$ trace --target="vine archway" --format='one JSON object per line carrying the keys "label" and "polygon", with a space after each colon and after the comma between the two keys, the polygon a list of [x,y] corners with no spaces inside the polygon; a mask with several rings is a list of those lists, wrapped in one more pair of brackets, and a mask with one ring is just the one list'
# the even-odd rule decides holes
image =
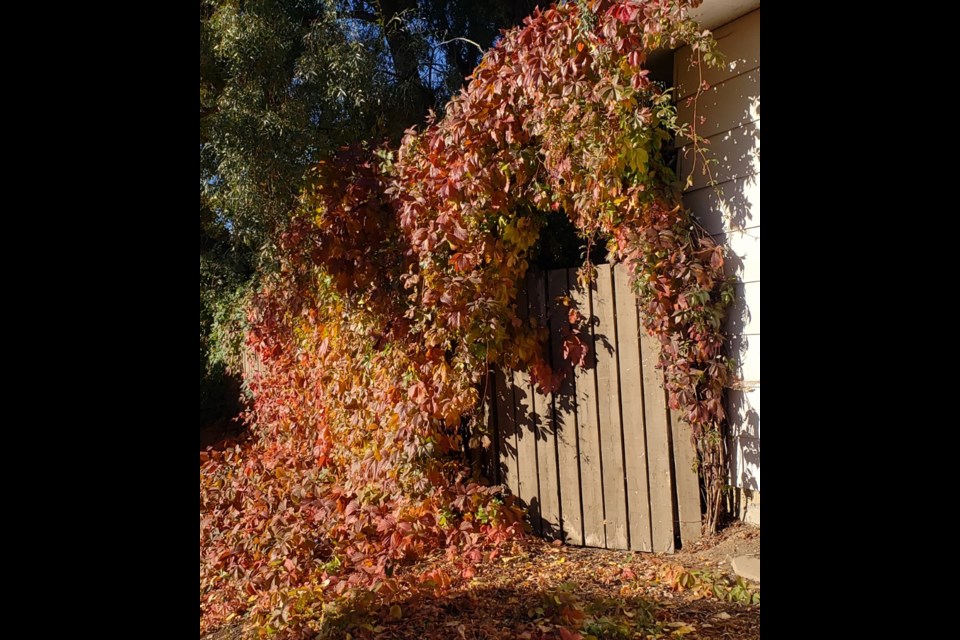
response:
{"label": "vine archway", "polygon": [[[407,560],[439,547],[455,550],[466,562],[480,562],[483,547],[522,533],[522,513],[498,489],[476,484],[453,453],[465,447],[459,426],[476,413],[479,381],[492,361],[527,370],[544,391],[560,382],[542,355],[543,329],[518,318],[515,288],[527,272],[529,253],[547,216],[565,214],[588,241],[604,241],[633,274],[647,331],[658,337],[671,408],[680,409],[696,433],[707,491],[707,528],[716,528],[724,475],[720,433],[728,368],[721,352],[723,310],[731,295],[720,249],[701,233],[682,206],[676,180],[660,153],[684,127],[677,120],[670,93],[650,81],[643,67],[648,51],[685,42],[702,51],[712,50],[712,39],[686,16],[692,3],[681,0],[586,0],[535,13],[484,56],[468,87],[451,101],[443,118],[406,134],[397,152],[349,150],[317,169],[317,177],[281,240],[283,268],[266,284],[252,306],[250,342],[264,362],[253,415],[260,437],[246,449],[214,454],[203,469],[201,538],[209,543],[201,567],[202,593],[213,594],[209,620],[253,603],[264,621],[297,597],[303,618],[311,615],[303,593],[319,584],[336,592],[377,582],[385,592],[438,577],[403,577]],[[565,349],[575,361],[585,354],[574,330]]]}
{"label": "vine archway", "polygon": [[612,255],[628,264],[641,298],[646,329],[660,339],[671,408],[681,409],[700,439],[708,491],[707,527],[716,529],[723,472],[718,432],[724,417],[722,397],[728,369],[721,354],[723,309],[733,295],[722,273],[722,252],[697,227],[683,208],[671,169],[663,164],[661,150],[681,128],[667,92],[651,83],[643,66],[648,52],[684,38],[697,50],[712,54],[712,40],[684,18],[684,7],[672,2],[591,2],[588,7],[570,4],[533,16],[525,29],[510,33],[480,64],[468,89],[452,101],[443,120],[405,138],[393,169],[391,195],[418,266],[406,275],[408,286],[419,287],[420,296],[411,300],[424,330],[444,332],[448,344],[464,345],[456,352],[466,370],[478,368],[472,345],[493,345],[488,360],[504,356],[514,366],[527,366],[543,389],[557,386],[538,349],[528,347],[526,327],[518,326],[512,284],[521,281],[527,268],[527,252],[536,240],[546,210],[566,214],[585,238],[610,238]]}

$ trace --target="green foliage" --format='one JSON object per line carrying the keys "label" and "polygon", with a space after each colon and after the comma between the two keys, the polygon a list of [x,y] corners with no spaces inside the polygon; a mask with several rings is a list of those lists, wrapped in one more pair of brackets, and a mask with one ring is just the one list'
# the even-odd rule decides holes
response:
{"label": "green foliage", "polygon": [[366,47],[364,41],[349,35],[332,2],[293,0],[203,0],[200,4],[200,31],[201,361],[211,381],[236,365],[238,336],[243,329],[242,322],[228,327],[225,321],[242,317],[235,302],[254,287],[253,274],[275,265],[271,236],[295,205],[309,165],[343,143],[371,135],[386,78],[375,74],[377,52]]}
{"label": "green foliage", "polygon": [[332,2],[293,0],[207,0],[201,3],[201,76],[200,103],[201,183],[204,198],[241,245],[259,250],[277,224],[281,223],[295,204],[307,167],[334,148],[370,134],[385,81],[370,71],[377,69],[375,54],[362,40],[350,38]]}
{"label": "green foliage", "polygon": [[582,629],[587,635],[584,640],[591,636],[598,638],[635,638],[639,632],[655,633],[661,630],[654,615],[655,611],[651,602],[637,598],[626,599],[612,596],[591,602],[586,608],[587,615]]}
{"label": "green foliage", "polygon": [[680,565],[668,564],[662,567],[659,572],[659,579],[678,591],[691,591],[698,594],[737,604],[752,605],[760,605],[760,591],[740,577],[732,577],[704,570],[688,570]]}
{"label": "green foliage", "polygon": [[[725,285],[722,250],[699,234],[681,205],[675,178],[658,153],[671,134],[661,89],[649,81],[643,65],[647,52],[683,34],[704,48],[712,42],[685,16],[690,4],[679,0],[592,0],[584,4],[593,17],[584,23],[583,8],[568,4],[535,13],[485,55],[469,86],[452,98],[442,119],[430,118],[423,130],[408,129],[397,152],[354,145],[316,163],[293,216],[271,234],[279,269],[265,273],[249,307],[247,344],[263,361],[263,374],[255,381],[254,434],[244,446],[201,454],[201,625],[205,629],[246,610],[260,631],[306,636],[319,631],[325,603],[346,596],[382,603],[399,593],[443,593],[457,576],[418,573],[415,560],[438,550],[456,559],[463,579],[499,545],[524,533],[523,515],[510,497],[473,481],[459,454],[466,445],[461,427],[476,414],[481,378],[492,362],[528,371],[541,390],[556,389],[563,378],[544,359],[545,328],[517,316],[516,296],[547,218],[563,215],[587,242],[609,237],[608,250],[634,273],[647,330],[659,338],[669,400],[701,434],[716,432],[724,418],[720,397],[727,373],[719,324]],[[577,628],[584,620],[572,593],[560,591],[543,604],[563,623]],[[586,353],[578,337],[582,316],[569,308],[564,354],[581,365]],[[227,6],[222,20],[226,34],[246,32]],[[393,54],[410,42],[381,24]],[[263,24],[287,24],[267,10]],[[247,68],[249,51],[230,45]]]}
{"label": "green foliage", "polygon": [[[564,582],[556,587],[545,590],[540,597],[540,601],[527,610],[527,616],[537,621],[549,621],[560,628],[578,630],[585,634],[584,640],[591,637],[596,638],[622,639],[638,637],[639,633],[656,634],[661,630],[655,616],[655,609],[651,602],[636,597],[624,598],[613,595],[584,602],[577,592],[577,585],[572,582]],[[581,637],[572,634],[568,632],[569,637]]]}
{"label": "green foliage", "polygon": [[213,308],[212,320],[210,326],[210,352],[208,358],[211,367],[221,367],[225,371],[238,374],[242,371],[242,364],[239,358],[247,329],[246,315],[251,299],[251,292],[248,286],[238,285],[234,290],[225,290]]}
{"label": "green foliage", "polygon": [[253,250],[270,249],[271,232],[286,220],[303,186],[307,168],[344,145],[399,136],[405,128],[425,116],[429,108],[440,109],[477,63],[481,52],[467,40],[488,46],[501,28],[515,24],[534,7],[532,3],[497,2],[389,0],[380,2],[319,0],[202,0],[200,4],[200,146],[202,199],[217,216],[217,223],[228,228],[239,244]]}
{"label": "green foliage", "polygon": [[229,331],[233,331],[235,336],[240,334],[238,330],[242,325],[228,322],[227,316],[232,313],[234,319],[245,314],[241,297],[253,271],[245,253],[235,250],[230,234],[214,222],[212,211],[201,202],[200,240],[200,426],[205,426],[217,420],[234,416],[239,409],[236,377],[230,374],[236,361],[233,352],[224,347],[231,341],[217,339]]}
{"label": "green foliage", "polygon": [[259,276],[278,267],[276,235],[286,225],[306,182],[308,168],[344,145],[389,138],[397,141],[405,128],[422,119],[430,108],[438,110],[471,72],[481,53],[471,41],[490,46],[500,28],[518,23],[533,7],[531,3],[419,0],[201,0],[200,5],[200,157],[201,225],[200,299],[201,413],[205,411],[203,388],[221,396],[229,385],[226,377],[238,358],[236,337],[244,330],[242,321],[226,327],[225,319],[240,320],[235,301],[256,288]]}

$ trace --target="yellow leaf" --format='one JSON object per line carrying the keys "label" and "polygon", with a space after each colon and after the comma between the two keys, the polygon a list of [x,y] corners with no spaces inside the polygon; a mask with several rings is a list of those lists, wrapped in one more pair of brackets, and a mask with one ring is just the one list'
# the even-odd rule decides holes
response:
{"label": "yellow leaf", "polygon": [[678,636],[682,636],[691,633],[695,631],[694,627],[685,623],[680,622],[678,623],[670,623],[666,626],[676,627],[672,633],[672,635]]}

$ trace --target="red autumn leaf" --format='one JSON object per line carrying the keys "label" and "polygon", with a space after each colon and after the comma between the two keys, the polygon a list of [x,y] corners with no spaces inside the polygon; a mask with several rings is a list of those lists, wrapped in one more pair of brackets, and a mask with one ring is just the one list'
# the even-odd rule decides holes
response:
{"label": "red autumn leaf", "polygon": [[561,640],[582,640],[582,636],[577,632],[571,631],[564,627],[559,627],[559,632]]}
{"label": "red autumn leaf", "polygon": [[[422,587],[438,595],[451,587],[451,576],[436,571],[417,578],[416,561],[445,549],[463,579],[474,578],[479,562],[498,559],[497,545],[524,534],[524,514],[509,497],[467,479],[472,475],[457,453],[468,445],[458,432],[462,418],[477,418],[475,375],[504,353],[528,370],[540,390],[557,388],[563,376],[547,359],[546,334],[515,317],[516,283],[525,277],[540,219],[522,214],[532,208],[562,210],[582,237],[610,236],[639,291],[642,329],[660,342],[659,366],[672,403],[690,420],[693,434],[708,433],[722,424],[726,367],[721,330],[712,326],[722,312],[723,254],[691,230],[691,218],[659,183],[655,162],[641,179],[623,172],[622,140],[629,139],[655,158],[654,138],[623,128],[623,113],[659,97],[643,68],[650,36],[665,43],[689,31],[671,12],[674,3],[618,2],[588,25],[574,2],[530,18],[524,31],[507,32],[442,118],[408,131],[400,148],[376,157],[358,147],[344,149],[312,172],[299,209],[274,244],[282,248],[277,272],[269,276],[248,307],[251,383],[250,438],[201,459],[201,629],[222,623],[229,614],[250,611],[250,620],[272,620],[273,630],[296,636],[321,608],[300,613],[288,604],[296,593],[322,593],[321,600],[356,590],[389,595]],[[583,314],[569,308],[561,348],[564,358],[582,367],[590,360]],[[568,602],[556,603],[562,639],[577,638],[584,613]],[[631,120],[652,128],[655,108],[642,107]],[[606,53],[598,60],[589,54],[587,43],[598,43]],[[664,14],[648,21],[640,7]]]}
{"label": "red autumn leaf", "polygon": [[570,335],[565,338],[562,345],[562,352],[564,359],[579,367],[586,367],[589,351],[589,346],[581,340],[578,335]]}

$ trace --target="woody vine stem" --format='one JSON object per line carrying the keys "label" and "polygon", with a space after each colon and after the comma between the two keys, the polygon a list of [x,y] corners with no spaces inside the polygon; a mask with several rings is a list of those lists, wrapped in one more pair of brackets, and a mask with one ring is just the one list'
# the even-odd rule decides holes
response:
{"label": "woody vine stem", "polygon": [[[724,388],[731,376],[723,350],[722,318],[734,294],[723,269],[724,251],[700,231],[682,204],[680,183],[661,153],[675,136],[693,131],[679,123],[669,95],[650,81],[644,65],[649,52],[686,43],[698,52],[715,52],[715,42],[687,15],[697,0],[585,0],[538,11],[484,55],[469,85],[448,104],[444,118],[408,131],[398,149],[351,148],[319,164],[298,208],[279,236],[282,267],[267,279],[250,307],[248,344],[264,363],[251,418],[254,437],[243,447],[208,454],[201,467],[201,623],[209,628],[242,611],[260,628],[314,634],[324,601],[361,590],[382,597],[410,590],[437,590],[451,583],[448,577],[418,573],[412,560],[442,548],[467,567],[482,561],[486,550],[524,533],[523,514],[511,498],[473,481],[462,460],[461,419],[476,416],[488,362],[527,372],[540,390],[557,390],[563,377],[545,359],[545,329],[517,316],[517,287],[528,271],[530,252],[549,216],[565,215],[584,238],[606,238],[611,256],[626,266],[638,297],[645,330],[657,339],[670,407],[693,427],[705,482],[708,532],[719,524],[724,476],[722,441]],[[562,350],[581,365],[586,354],[578,328],[570,326]]]}

